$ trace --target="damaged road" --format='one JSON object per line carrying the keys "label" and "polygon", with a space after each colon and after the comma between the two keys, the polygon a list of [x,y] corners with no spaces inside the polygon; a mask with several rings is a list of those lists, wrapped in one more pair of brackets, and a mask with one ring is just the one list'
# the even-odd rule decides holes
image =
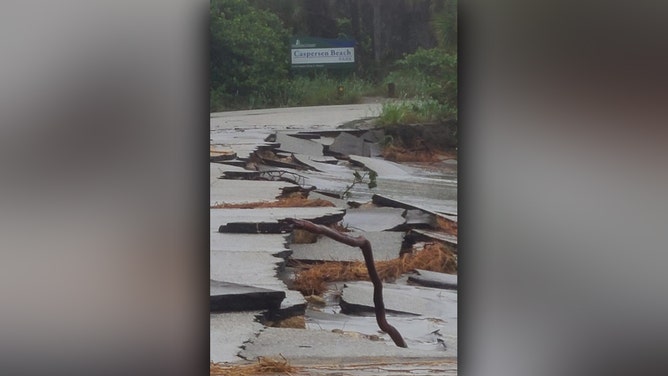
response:
{"label": "damaged road", "polygon": [[[291,287],[299,269],[329,261],[343,265],[365,260],[359,249],[341,244],[323,236],[309,237],[284,225],[287,218],[305,220],[370,239],[375,262],[392,262],[424,243],[446,241],[456,251],[456,220],[457,182],[451,159],[429,165],[394,163],[381,158],[383,131],[368,126],[356,129],[339,128],[345,123],[375,115],[380,111],[380,104],[230,112],[211,115],[210,201],[211,361],[229,363],[253,362],[258,358],[283,356],[292,363],[306,364],[313,361],[340,365],[382,361],[398,370],[412,362],[449,359],[448,369],[456,373],[457,340],[456,323],[456,275],[441,275],[429,270],[408,272],[397,279],[383,282],[388,319],[405,337],[406,348],[396,347],[390,337],[379,330],[373,316],[373,289],[370,282],[347,282],[329,286],[327,305],[321,305],[322,297],[306,297]],[[330,206],[303,207],[307,200],[326,200]],[[375,188],[368,184],[368,171],[376,171]],[[356,171],[367,180],[354,182]]]}

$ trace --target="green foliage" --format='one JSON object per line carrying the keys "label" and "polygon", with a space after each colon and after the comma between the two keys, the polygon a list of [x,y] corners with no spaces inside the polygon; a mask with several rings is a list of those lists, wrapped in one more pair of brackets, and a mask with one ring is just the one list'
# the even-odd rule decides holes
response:
{"label": "green foliage", "polygon": [[439,47],[444,49],[451,53],[456,54],[457,48],[457,0],[439,0],[432,3],[430,8],[432,15],[431,22],[431,26],[436,38]]}
{"label": "green foliage", "polygon": [[448,105],[440,103],[434,99],[428,98],[426,99],[419,99],[405,100],[397,102],[390,102],[384,103],[379,117],[377,123],[381,125],[408,124],[443,122],[454,117],[456,113],[456,109]]}
{"label": "green foliage", "polygon": [[210,52],[211,110],[219,110],[239,102],[247,102],[252,108],[254,104],[272,104],[273,100],[283,89],[288,72],[289,43],[288,34],[278,17],[271,12],[257,9],[244,0],[212,0],[210,11]]}
{"label": "green foliage", "polygon": [[[369,189],[377,188],[377,172],[371,170],[362,174],[357,171],[353,171],[353,181],[347,186],[345,190],[341,195],[343,199],[350,197],[350,192],[353,187],[358,184],[366,183]],[[364,180],[368,178],[368,180]]]}
{"label": "green foliage", "polygon": [[403,98],[405,102],[393,103],[387,103],[383,108],[379,122],[383,124],[396,124],[443,121],[457,118],[457,56],[440,48],[418,49],[415,53],[405,56],[394,64],[395,69],[385,79],[385,83],[394,83],[399,97]]}
{"label": "green foliage", "polygon": [[[294,78],[288,83],[283,104],[289,106],[306,106],[332,104],[345,104],[358,103],[363,96],[372,94],[378,91],[378,87],[364,80],[355,77],[337,78],[328,76],[324,74],[319,74],[312,78],[305,76],[298,76]],[[339,94],[338,87],[343,86],[343,92]]]}
{"label": "green foliage", "polygon": [[[384,96],[388,82],[394,82],[400,98],[415,100],[410,106],[386,105],[385,121],[392,123],[414,119],[456,119],[457,89],[456,35],[457,29],[456,8],[457,0],[382,2],[381,23],[383,40],[381,44],[383,60],[379,63],[373,62],[373,9],[369,2],[329,0],[315,2],[303,0],[212,0],[210,10],[210,111],[270,107],[359,103],[363,96]],[[307,76],[290,71],[289,36],[295,34],[329,37],[346,35],[357,39],[356,54],[357,70],[351,78],[333,72]],[[416,45],[435,48],[418,50],[394,62],[402,53],[414,51]],[[337,92],[338,85],[345,87],[342,93]]]}

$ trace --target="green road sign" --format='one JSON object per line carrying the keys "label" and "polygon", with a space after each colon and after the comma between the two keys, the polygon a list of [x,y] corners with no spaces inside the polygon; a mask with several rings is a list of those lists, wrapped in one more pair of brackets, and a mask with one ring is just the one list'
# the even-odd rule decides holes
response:
{"label": "green road sign", "polygon": [[351,39],[330,39],[310,37],[293,37],[291,40],[291,65],[293,69],[312,68],[355,69],[355,41]]}

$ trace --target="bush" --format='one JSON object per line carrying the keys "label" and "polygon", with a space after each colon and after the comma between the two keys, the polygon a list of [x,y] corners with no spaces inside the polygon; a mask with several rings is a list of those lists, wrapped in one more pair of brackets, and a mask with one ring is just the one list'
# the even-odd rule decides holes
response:
{"label": "bush", "polygon": [[277,16],[270,12],[257,9],[244,0],[212,0],[210,11],[210,54],[211,110],[219,110],[240,103],[246,103],[251,107],[263,106],[273,104],[274,98],[278,97],[283,90],[288,73],[289,61],[289,48],[288,33]]}
{"label": "bush", "polygon": [[429,98],[406,100],[398,102],[388,102],[383,104],[380,116],[377,121],[378,124],[383,125],[406,124],[444,122],[454,117],[457,110],[448,105],[439,103],[436,99]]}
{"label": "bush", "polygon": [[[284,104],[288,106],[306,106],[336,104],[344,104],[359,103],[362,97],[378,90],[375,86],[368,82],[355,77],[337,78],[331,77],[324,74],[319,74],[312,78],[304,76],[297,76],[288,82],[285,97]],[[339,86],[343,86],[343,92],[338,91]]]}
{"label": "bush", "polygon": [[433,106],[428,100],[434,100],[440,105],[444,115],[456,118],[457,100],[457,60],[456,55],[451,54],[440,48],[424,49],[419,48],[415,53],[405,56],[394,64],[394,69],[386,78],[384,83],[395,83],[398,96],[404,98],[414,98],[419,99],[419,106]]}

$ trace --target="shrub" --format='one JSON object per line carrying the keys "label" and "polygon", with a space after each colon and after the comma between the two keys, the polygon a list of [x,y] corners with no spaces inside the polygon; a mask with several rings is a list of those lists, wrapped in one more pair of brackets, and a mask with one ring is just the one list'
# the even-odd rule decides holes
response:
{"label": "shrub", "polygon": [[245,102],[252,107],[261,106],[272,103],[274,97],[278,97],[283,88],[288,73],[289,53],[288,33],[277,16],[268,11],[256,9],[245,0],[212,0],[210,11],[210,58],[211,110],[222,109],[236,103]]}
{"label": "shrub", "polygon": [[456,110],[446,104],[442,104],[432,98],[423,98],[419,99],[407,100],[396,102],[387,102],[383,104],[380,116],[376,122],[381,125],[409,124],[443,122],[452,119],[456,116]]}
{"label": "shrub", "polygon": [[[443,115],[457,118],[457,60],[456,56],[440,48],[428,49],[419,48],[415,53],[406,56],[395,63],[394,69],[385,79],[384,84],[392,82],[396,85],[398,95],[403,98],[418,98],[418,106],[437,107],[431,100],[435,101],[441,106],[438,110]],[[387,111],[397,111],[389,107]],[[414,106],[414,103],[406,106]]]}
{"label": "shrub", "polygon": [[[289,106],[305,106],[335,104],[342,104],[359,103],[362,97],[378,90],[375,86],[364,80],[354,77],[338,78],[329,76],[325,74],[319,74],[311,78],[304,76],[297,76],[288,82],[283,104]],[[338,91],[339,86],[343,86],[343,92]]]}

